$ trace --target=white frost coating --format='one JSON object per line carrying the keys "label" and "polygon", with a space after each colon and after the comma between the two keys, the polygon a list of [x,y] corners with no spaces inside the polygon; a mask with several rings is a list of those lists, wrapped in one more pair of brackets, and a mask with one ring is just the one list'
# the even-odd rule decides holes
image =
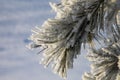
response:
{"label": "white frost coating", "polygon": [[[53,64],[53,71],[55,72],[62,77],[65,78],[67,77],[67,70],[74,67],[73,66],[74,58],[76,58],[78,54],[79,55],[81,50],[82,44],[84,45],[87,43],[89,43],[91,48],[92,46],[93,48],[93,39],[100,38],[110,38],[111,42],[114,42],[120,38],[120,30],[116,22],[116,5],[117,5],[114,1],[111,6],[111,4],[109,0],[105,0],[105,3],[101,0],[102,1],[96,0],[61,0],[61,3],[57,4],[53,3],[50,3],[50,4],[52,8],[56,13],[56,15],[54,19],[49,19],[45,21],[41,27],[37,27],[37,28],[33,30],[32,29],[33,33],[30,38],[33,42],[34,43],[29,46],[32,48],[42,47],[45,48],[42,52],[43,52],[43,56],[44,58],[41,63],[45,66],[47,67],[49,64]],[[101,31],[105,33],[107,35],[101,37]],[[104,3],[105,5],[103,6],[105,7],[101,7]],[[99,61],[100,64],[103,61]],[[114,35],[114,39],[113,37]]]}
{"label": "white frost coating", "polygon": [[94,50],[87,55],[88,60],[92,62],[91,69],[92,69],[90,74],[91,74],[91,76],[84,74],[83,76],[83,80],[120,80],[120,74],[119,76],[120,72],[120,41],[116,42],[118,43],[114,43],[114,44],[103,49],[95,50]]}
{"label": "white frost coating", "polygon": [[84,73],[83,77],[82,75],[82,80],[96,80],[94,76],[90,73]]}

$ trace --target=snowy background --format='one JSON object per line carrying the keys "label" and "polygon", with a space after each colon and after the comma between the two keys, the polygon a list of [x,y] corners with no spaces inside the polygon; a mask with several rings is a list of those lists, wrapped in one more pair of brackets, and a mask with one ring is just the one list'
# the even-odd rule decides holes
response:
{"label": "snowy background", "polygon": [[[38,50],[30,50],[25,47],[30,42],[27,38],[31,35],[31,29],[32,29],[36,26],[40,26],[47,18],[51,18],[54,17],[55,13],[51,12],[51,9],[49,5],[49,2],[58,2],[61,0],[0,0],[0,80],[62,80],[59,76],[54,74],[50,68],[50,67],[46,69],[41,65],[40,66],[39,61],[41,58],[41,54],[39,55],[35,54],[40,51]],[[89,65],[86,59],[85,60],[85,55],[81,55],[78,59],[75,60],[74,65],[74,69],[68,71],[68,80],[81,80],[81,76],[84,72],[85,71],[89,71]],[[83,54],[86,52],[82,52]]]}

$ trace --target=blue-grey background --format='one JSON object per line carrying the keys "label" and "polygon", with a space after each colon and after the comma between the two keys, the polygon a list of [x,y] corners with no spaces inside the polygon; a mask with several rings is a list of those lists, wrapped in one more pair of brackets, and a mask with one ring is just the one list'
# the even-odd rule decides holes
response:
{"label": "blue-grey background", "polygon": [[[31,35],[31,28],[32,30],[35,26],[39,26],[48,18],[53,18],[55,14],[56,13],[51,12],[51,9],[49,5],[49,2],[60,2],[60,0],[0,0],[0,80],[62,80],[59,76],[53,73],[50,67],[46,69],[41,65],[40,66],[39,61],[41,58],[41,54],[39,55],[35,54],[40,50],[30,50],[25,47],[30,41],[26,39]],[[86,59],[85,58],[85,53],[83,50],[83,54],[78,57],[79,58],[75,60],[74,65],[74,69],[69,70],[68,73],[68,80],[81,80],[81,76],[85,71],[89,71],[89,65]]]}

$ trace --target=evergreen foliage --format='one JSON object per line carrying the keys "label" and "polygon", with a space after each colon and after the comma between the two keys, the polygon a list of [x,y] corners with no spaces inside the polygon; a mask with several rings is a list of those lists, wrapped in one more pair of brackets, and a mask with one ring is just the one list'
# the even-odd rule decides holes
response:
{"label": "evergreen foliage", "polygon": [[89,54],[87,56],[88,60],[92,62],[91,67],[91,72],[86,74],[84,74],[83,79],[84,80],[91,80],[89,79],[94,80],[120,80],[120,41],[117,41],[119,42],[106,46],[108,47],[101,48],[97,50],[94,49],[90,50]]}
{"label": "evergreen foliage", "polygon": [[[50,4],[52,8],[56,13],[56,14],[55,18],[46,20],[41,27],[35,27],[37,28],[33,30],[32,29],[33,33],[30,38],[30,39],[34,42],[28,46],[31,48],[35,48],[39,47],[39,48],[43,49],[43,55],[44,57],[41,63],[46,67],[50,64],[52,64],[53,71],[59,75],[63,78],[66,79],[67,75],[67,70],[73,68],[73,64],[74,60],[81,52],[81,47],[85,46],[87,43],[91,49],[88,55],[88,58],[92,63],[91,67],[92,69],[90,73],[85,73],[83,76],[83,80],[114,80],[114,79],[118,80],[119,74],[120,60],[119,62],[120,48],[120,40],[119,42],[120,36],[120,27],[118,24],[118,12],[120,8],[120,1],[118,0],[61,0],[61,3],[56,4],[54,3],[50,3]],[[107,42],[110,44],[106,44],[107,47],[96,50],[94,44],[94,40],[98,41],[103,40],[105,43],[108,39],[111,43]]]}

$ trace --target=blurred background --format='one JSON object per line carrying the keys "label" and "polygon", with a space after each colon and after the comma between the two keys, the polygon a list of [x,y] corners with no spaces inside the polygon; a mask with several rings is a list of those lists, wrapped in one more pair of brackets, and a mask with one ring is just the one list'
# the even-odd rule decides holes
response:
{"label": "blurred background", "polygon": [[[28,39],[31,34],[31,29],[34,29],[35,26],[40,26],[48,18],[52,18],[56,15],[55,14],[54,12],[51,12],[51,9],[49,5],[49,2],[60,2],[60,0],[0,0],[0,80],[62,80],[59,76],[54,74],[52,71],[50,67],[46,69],[40,64],[39,65],[39,61],[41,58],[42,54],[38,55],[37,56],[37,52],[39,52],[39,50],[30,50],[26,48],[26,45],[31,42]],[[84,52],[82,52],[83,54],[78,57],[79,58],[74,61],[74,69],[69,70],[68,73],[68,79],[66,80],[81,80],[81,75],[86,71],[90,72],[89,71],[89,66],[88,62],[85,58]]]}

